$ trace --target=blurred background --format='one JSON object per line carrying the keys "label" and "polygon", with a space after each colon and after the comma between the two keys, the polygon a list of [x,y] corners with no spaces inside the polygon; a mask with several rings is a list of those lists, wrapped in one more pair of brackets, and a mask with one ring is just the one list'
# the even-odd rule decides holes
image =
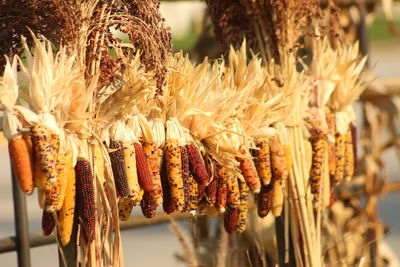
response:
{"label": "blurred background", "polygon": [[[191,58],[197,62],[206,55],[214,58],[220,55],[221,50],[218,44],[213,38],[212,29],[205,15],[206,7],[205,3],[201,1],[180,1],[176,2],[162,2],[161,11],[171,29],[173,38],[173,46],[175,51],[183,50],[189,52]],[[146,267],[159,266],[168,267],[185,265],[179,262],[176,256],[181,250],[177,237],[169,230],[169,224],[161,225],[123,231],[122,236],[126,266],[137,266]],[[386,85],[398,84],[400,79],[400,40],[389,32],[382,9],[378,8],[373,15],[368,17],[368,21],[372,21],[368,31],[370,39],[370,65],[380,82]],[[0,237],[14,236],[14,219],[12,197],[10,169],[6,141],[1,136],[0,147]],[[378,210],[380,219],[388,226],[388,231],[385,235],[385,242],[396,255],[400,255],[400,214],[399,210],[400,200],[400,193],[389,193],[380,199]],[[58,253],[55,244],[31,249],[32,266],[58,266]],[[34,194],[28,198],[29,231],[39,233],[42,213],[37,203],[37,195]],[[383,158],[388,167],[388,176],[391,182],[400,182],[400,166],[394,149],[389,149],[383,154]],[[0,254],[0,266],[17,266],[16,253],[11,251],[10,253]],[[394,5],[393,11],[394,15],[394,25],[400,30],[400,3]],[[188,223],[183,221],[180,225],[187,231]],[[134,208],[134,214],[141,215],[140,208]]]}

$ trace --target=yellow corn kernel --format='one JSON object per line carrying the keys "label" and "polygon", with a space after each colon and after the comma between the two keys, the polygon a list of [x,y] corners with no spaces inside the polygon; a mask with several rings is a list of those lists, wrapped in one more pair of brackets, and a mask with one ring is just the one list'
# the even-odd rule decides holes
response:
{"label": "yellow corn kernel", "polygon": [[135,203],[135,199],[134,201],[133,198],[121,198],[118,200],[119,216],[119,217],[121,221],[125,221],[129,219],[130,215]]}
{"label": "yellow corn kernel", "polygon": [[57,224],[58,228],[58,235],[59,239],[63,245],[67,245],[70,241],[71,236],[73,228],[74,219],[75,201],[75,171],[72,165],[72,160],[71,163],[68,163],[69,167],[66,168],[66,172],[64,172],[64,179],[66,180],[66,184],[65,197],[61,208],[58,212],[58,219]]}
{"label": "yellow corn kernel", "polygon": [[237,221],[236,230],[237,233],[241,233],[245,231],[246,230],[247,222],[247,217],[249,205],[249,196],[250,192],[249,188],[246,183],[246,182],[239,180],[238,181],[239,188],[240,194],[240,204],[238,208],[238,217]]}
{"label": "yellow corn kernel", "polygon": [[198,188],[198,184],[197,183],[192,175],[189,175],[189,210],[192,211],[197,211],[199,206],[199,198],[198,194],[199,194]]}
{"label": "yellow corn kernel", "polygon": [[350,129],[346,132],[345,137],[345,154],[344,167],[344,177],[347,181],[351,180],[354,175],[355,168],[354,167],[354,151],[352,133]]}
{"label": "yellow corn kernel", "polygon": [[50,189],[46,189],[46,211],[49,212],[54,212],[60,208],[62,204],[65,194],[66,187],[66,183],[65,178],[63,174],[66,170],[67,156],[65,155],[59,154],[57,160],[57,170],[60,174],[56,179],[55,183],[52,185]]}
{"label": "yellow corn kernel", "polygon": [[257,140],[257,144],[258,150],[256,150],[255,164],[258,172],[258,174],[261,180],[264,185],[268,185],[270,183],[272,175],[271,170],[271,165],[270,150],[269,139],[270,138],[266,137],[265,138],[261,138]]}
{"label": "yellow corn kernel", "polygon": [[166,161],[167,171],[167,175],[171,191],[171,198],[175,205],[176,209],[182,212],[184,208],[184,188],[182,174],[182,168],[181,153],[180,148],[176,140],[168,140],[164,148],[164,156],[165,154],[164,160]]}
{"label": "yellow corn kernel", "polygon": [[334,179],[334,183],[338,183],[339,182],[343,179],[344,173],[345,153],[345,136],[339,133],[336,133],[335,139],[335,143],[336,147],[335,148],[335,156],[336,166]]}
{"label": "yellow corn kernel", "polygon": [[227,205],[232,209],[233,209],[237,208],[240,204],[240,196],[238,180],[237,178],[232,171],[228,170],[227,171],[227,191],[228,189],[227,196]]}
{"label": "yellow corn kernel", "polygon": [[325,159],[325,155],[327,151],[328,144],[326,139],[322,132],[315,132],[311,138],[311,143],[313,152],[312,155],[312,165],[310,171],[310,180],[311,191],[314,196],[314,202],[317,202],[319,200],[322,175]]}

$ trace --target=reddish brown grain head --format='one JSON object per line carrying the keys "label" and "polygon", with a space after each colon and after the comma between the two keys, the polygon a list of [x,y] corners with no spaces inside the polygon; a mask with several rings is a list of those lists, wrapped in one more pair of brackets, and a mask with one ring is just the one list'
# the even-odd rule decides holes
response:
{"label": "reddish brown grain head", "polygon": [[42,225],[43,235],[48,236],[52,233],[55,227],[55,223],[56,223],[54,218],[53,213],[43,210],[42,219]]}
{"label": "reddish brown grain head", "polygon": [[135,142],[134,145],[135,149],[136,161],[138,177],[138,181],[140,186],[144,191],[149,192],[153,190],[153,184],[152,179],[146,157],[140,144]]}
{"label": "reddish brown grain head", "polygon": [[167,168],[166,163],[167,162],[163,161],[161,171],[161,179],[163,195],[163,210],[168,214],[170,214],[174,212],[175,210],[175,204],[171,196],[171,191],[167,175]]}
{"label": "reddish brown grain head", "polygon": [[181,149],[182,172],[182,176],[184,188],[184,206],[183,211],[185,212],[189,212],[190,210],[190,192],[191,186],[189,178],[190,178],[189,162],[187,146],[182,146]]}
{"label": "reddish brown grain head", "polygon": [[121,143],[121,142],[111,140],[110,142],[110,146],[111,152],[109,152],[111,163],[111,165],[114,177],[116,189],[119,196],[125,198],[129,197],[130,193],[129,187],[127,179],[126,169],[124,155],[123,147]]}
{"label": "reddish brown grain head", "polygon": [[235,232],[238,220],[239,210],[238,208],[233,208],[233,209],[228,207],[225,213],[224,214],[224,227],[227,233],[231,234],[231,233]]}
{"label": "reddish brown grain head", "polygon": [[205,164],[201,155],[197,148],[192,144],[188,144],[190,145],[186,145],[187,152],[189,160],[190,166],[190,170],[193,175],[193,176],[197,183],[207,185],[210,179],[210,177]]}
{"label": "reddish brown grain head", "polygon": [[260,192],[257,197],[257,208],[258,216],[262,218],[267,216],[271,209],[272,205],[272,196],[273,188],[272,183],[271,183],[267,185],[263,185]]}
{"label": "reddish brown grain head", "polygon": [[150,193],[151,192],[144,192],[144,194],[140,204],[143,215],[147,218],[153,218],[156,213],[156,209],[157,207],[155,203],[154,204],[151,198]]}

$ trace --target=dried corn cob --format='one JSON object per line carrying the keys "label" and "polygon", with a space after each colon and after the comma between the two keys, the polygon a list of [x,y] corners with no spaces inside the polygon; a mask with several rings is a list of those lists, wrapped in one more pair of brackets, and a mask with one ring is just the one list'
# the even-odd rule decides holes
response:
{"label": "dried corn cob", "polygon": [[272,138],[270,143],[271,155],[272,177],[276,180],[283,181],[287,179],[289,173],[288,172],[288,167],[287,158],[284,146],[280,143],[279,138],[276,136]]}
{"label": "dried corn cob", "polygon": [[53,231],[55,227],[55,220],[53,214],[53,213],[43,210],[42,217],[42,225],[43,235],[45,236],[49,236]]}
{"label": "dried corn cob", "polygon": [[34,185],[33,181],[32,164],[32,150],[29,149],[29,145],[26,140],[20,137],[17,137],[9,141],[8,147],[11,161],[15,175],[18,181],[20,187],[23,192],[30,194],[33,192]]}
{"label": "dried corn cob", "polygon": [[217,190],[217,197],[215,202],[215,206],[219,212],[223,213],[225,211],[227,198],[227,190],[228,192],[227,179],[228,175],[227,174],[227,169],[219,164],[217,164],[217,174],[219,182]]}
{"label": "dried corn cob", "polygon": [[34,163],[35,173],[34,180],[35,184],[38,188],[45,189],[50,187],[56,180],[58,175],[57,170],[56,149],[57,144],[57,140],[54,139],[55,135],[51,135],[50,131],[46,127],[42,125],[37,125],[32,128],[32,139],[34,154]]}
{"label": "dried corn cob", "polygon": [[136,162],[138,177],[138,181],[140,186],[144,191],[149,192],[153,190],[153,184],[152,179],[146,157],[140,144],[135,142],[134,145],[135,148]]}
{"label": "dried corn cob", "polygon": [[269,139],[270,138],[266,137],[265,138],[261,138],[257,140],[257,144],[258,150],[255,151],[255,163],[258,173],[259,176],[261,180],[264,185],[268,185],[270,183],[272,175],[271,170],[271,165],[270,150]]}
{"label": "dried corn cob", "polygon": [[197,211],[199,207],[199,203],[201,199],[201,195],[200,197],[201,191],[198,189],[203,185],[199,185],[196,181],[192,175],[190,175],[188,180],[189,182],[189,211]]}
{"label": "dried corn cob", "polygon": [[153,185],[153,189],[150,193],[150,196],[153,202],[158,206],[162,204],[163,198],[162,193],[161,178],[160,176],[163,152],[161,148],[156,146],[156,144],[150,143],[144,143],[142,147],[144,152],[146,156],[152,178]]}
{"label": "dried corn cob", "polygon": [[90,243],[94,240],[95,236],[96,214],[96,207],[94,187],[94,179],[89,161],[79,157],[75,167],[76,179],[76,203],[79,203],[79,212],[80,222],[82,227],[83,235],[88,243]]}
{"label": "dried corn cob", "polygon": [[129,189],[129,197],[135,199],[138,195],[140,188],[138,180],[138,176],[136,162],[136,157],[135,148],[133,142],[125,141],[127,142],[123,142],[123,146],[125,165],[126,170],[127,182]]}
{"label": "dried corn cob", "polygon": [[311,191],[314,196],[314,202],[317,202],[319,200],[322,175],[325,155],[327,150],[328,144],[324,134],[320,131],[315,130],[312,134],[310,140],[312,147],[312,164],[310,172],[310,176],[309,180],[311,188]]}
{"label": "dried corn cob", "polygon": [[144,192],[143,198],[141,202],[141,207],[143,215],[147,218],[152,218],[156,214],[156,210],[157,206],[152,201],[150,194],[150,192]]}
{"label": "dried corn cob", "polygon": [[182,174],[182,168],[181,153],[180,148],[175,140],[171,140],[166,143],[164,148],[165,160],[167,168],[167,175],[170,187],[171,193],[171,197],[174,203],[177,210],[183,211],[184,205],[184,192]]}
{"label": "dried corn cob", "polygon": [[227,170],[227,204],[230,208],[234,209],[238,207],[240,204],[240,195],[238,181],[239,180],[235,177],[234,173],[229,170]]}
{"label": "dried corn cob", "polygon": [[182,176],[184,188],[184,206],[183,211],[185,212],[189,212],[190,210],[190,190],[191,185],[189,179],[190,174],[189,167],[189,163],[188,152],[186,146],[181,146],[181,151],[182,171]]}
{"label": "dried corn cob", "polygon": [[357,162],[358,158],[357,141],[357,127],[352,123],[350,123],[350,128],[352,139],[353,150],[354,166],[354,174],[357,170]]}
{"label": "dried corn cob", "polygon": [[335,136],[335,141],[336,145],[335,152],[336,166],[334,179],[333,180],[334,184],[335,184],[342,180],[344,173],[345,152],[345,139],[344,135],[343,135],[338,132]]}
{"label": "dried corn cob", "polygon": [[236,229],[236,227],[238,222],[239,208],[231,208],[229,206],[224,214],[224,227],[226,232],[230,234],[234,232]]}
{"label": "dried corn cob", "polygon": [[46,190],[46,211],[49,212],[55,212],[59,207],[60,209],[64,200],[66,185],[66,180],[64,174],[66,170],[66,165],[67,161],[66,159],[66,155],[60,154],[59,153],[57,160],[57,171],[61,173],[60,174],[57,178],[56,182],[52,185],[50,189]]}
{"label": "dried corn cob", "polygon": [[215,175],[212,181],[211,181],[205,189],[206,197],[207,201],[209,204],[210,205],[214,205],[216,201],[218,185],[219,183],[219,178],[216,176]]}
{"label": "dried corn cob", "polygon": [[243,176],[247,183],[249,187],[253,192],[258,193],[260,190],[261,186],[260,179],[258,175],[257,170],[251,158],[245,157],[245,155],[248,154],[244,149],[245,148],[240,148],[238,152],[244,156],[244,157],[240,158],[238,156],[237,160],[239,161],[240,165],[240,169],[243,175]]}
{"label": "dried corn cob", "polygon": [[284,181],[274,179],[273,182],[272,202],[272,214],[276,217],[280,216],[282,213],[284,201],[283,183]]}
{"label": "dried corn cob", "polygon": [[122,221],[127,221],[129,218],[132,210],[134,206],[135,202],[133,198],[121,198],[118,200],[119,218]]}
{"label": "dried corn cob", "polygon": [[247,218],[249,202],[249,196],[250,192],[249,188],[246,183],[246,182],[239,180],[238,179],[239,184],[240,196],[240,204],[238,210],[238,218],[236,227],[236,231],[237,233],[241,233],[245,231],[247,224]]}
{"label": "dried corn cob", "polygon": [[354,175],[354,161],[355,163],[354,156],[354,150],[352,134],[351,130],[350,129],[346,132],[345,137],[345,154],[344,167],[344,177],[347,181],[351,180]]}
{"label": "dried corn cob", "polygon": [[75,171],[72,167],[72,162],[71,160],[70,168],[66,167],[68,171],[65,174],[66,184],[67,184],[64,201],[62,206],[58,213],[58,219],[57,223],[58,225],[57,229],[59,239],[64,246],[69,243],[72,232],[74,220],[75,202]]}
{"label": "dried corn cob", "polygon": [[260,192],[257,197],[257,206],[258,216],[262,218],[266,216],[267,216],[271,209],[272,205],[272,203],[273,183],[271,183],[267,185],[263,185]]}
{"label": "dried corn cob", "polygon": [[172,214],[175,210],[175,204],[172,198],[171,194],[171,190],[168,179],[167,174],[167,168],[165,160],[164,160],[162,164],[161,173],[161,177],[163,196],[163,210],[168,214]]}
{"label": "dried corn cob", "polygon": [[188,155],[190,166],[190,170],[193,175],[193,176],[197,183],[207,185],[209,182],[210,178],[208,173],[204,162],[202,157],[200,153],[194,144],[187,144],[186,147]]}
{"label": "dried corn cob", "polygon": [[113,141],[110,141],[110,147],[108,148],[113,149],[109,152],[112,168],[113,174],[114,176],[116,189],[119,196],[127,198],[130,194],[129,192],[129,188],[127,180],[126,168],[125,164],[124,153],[123,148],[120,142],[111,140]]}
{"label": "dried corn cob", "polygon": [[[335,143],[330,141],[329,143],[328,141],[328,161],[330,181],[334,181],[335,174],[336,168],[336,150]],[[328,131],[330,136],[334,137],[336,132],[335,118],[333,114],[329,112],[326,116],[327,123],[328,127]]]}

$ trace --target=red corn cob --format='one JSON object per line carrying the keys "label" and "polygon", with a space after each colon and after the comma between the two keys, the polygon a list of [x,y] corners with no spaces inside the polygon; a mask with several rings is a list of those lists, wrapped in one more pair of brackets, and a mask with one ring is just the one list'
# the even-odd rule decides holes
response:
{"label": "red corn cob", "polygon": [[231,234],[232,233],[236,230],[237,223],[238,221],[239,209],[237,208],[231,208],[229,206],[224,214],[224,227],[227,233]]}
{"label": "red corn cob", "polygon": [[109,152],[115,183],[116,188],[117,192],[120,197],[128,198],[130,194],[130,192],[129,187],[127,179],[125,162],[124,155],[123,147],[121,143],[116,141],[110,141],[110,149],[114,150],[111,152]]}
{"label": "red corn cob", "polygon": [[200,184],[207,185],[209,181],[210,178],[203,160],[201,155],[197,148],[192,144],[188,144],[190,145],[186,145],[190,166],[190,170],[193,175],[194,178],[198,184]]}
{"label": "red corn cob", "polygon": [[258,193],[257,206],[258,216],[262,218],[266,216],[267,216],[271,209],[272,205],[272,203],[273,183],[269,183],[268,185],[263,185],[259,194]]}
{"label": "red corn cob", "polygon": [[144,191],[148,192],[153,190],[153,184],[149,168],[146,157],[143,151],[142,146],[138,143],[134,143],[136,159],[137,168],[138,176],[138,181],[140,186]]}
{"label": "red corn cob", "polygon": [[94,187],[93,183],[94,179],[89,161],[81,158],[77,162],[75,167],[76,179],[76,200],[79,205],[79,212],[80,222],[82,226],[83,235],[88,243],[90,243],[94,240],[95,236],[96,214],[96,207]]}
{"label": "red corn cob", "polygon": [[156,209],[157,207],[155,203],[153,203],[151,198],[150,193],[145,191],[142,199],[140,204],[143,215],[147,218],[152,218],[156,213]]}
{"label": "red corn cob", "polygon": [[43,210],[42,217],[42,225],[43,235],[48,236],[51,234],[55,227],[55,220],[53,214],[53,213]]}
{"label": "red corn cob", "polygon": [[216,201],[218,185],[219,181],[219,178],[215,176],[214,178],[208,185],[205,189],[206,197],[206,199],[209,204],[210,205],[214,205]]}
{"label": "red corn cob", "polygon": [[161,176],[162,189],[163,193],[163,204],[162,202],[163,210],[168,214],[172,214],[175,210],[175,204],[171,196],[171,191],[167,175],[167,168],[165,160],[164,160],[162,164],[161,172],[160,176]]}

